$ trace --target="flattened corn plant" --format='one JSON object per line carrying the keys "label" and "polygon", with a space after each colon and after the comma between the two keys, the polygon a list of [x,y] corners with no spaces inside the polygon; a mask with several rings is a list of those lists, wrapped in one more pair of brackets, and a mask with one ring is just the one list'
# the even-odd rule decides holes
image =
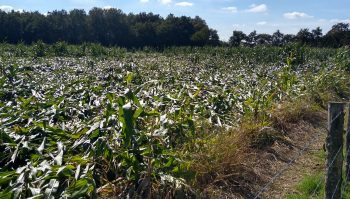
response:
{"label": "flattened corn plant", "polygon": [[[305,78],[305,74],[332,69],[333,65],[327,60],[327,66],[316,60],[303,60],[310,63],[293,62],[293,53],[283,53],[289,57],[287,61],[273,54],[263,65],[250,60],[252,56],[257,60],[263,60],[266,53],[263,49],[243,49],[244,54],[228,49],[217,49],[214,54],[212,49],[193,49],[190,54],[184,53],[188,49],[179,49],[179,55],[171,54],[171,49],[163,54],[135,52],[116,57],[40,57],[45,55],[45,50],[39,42],[34,47],[37,53],[37,58],[9,56],[13,51],[3,53],[0,64],[0,198],[50,198],[143,197],[160,198],[177,195],[184,197],[190,197],[195,195],[183,178],[182,161],[176,154],[176,149],[204,133],[200,121],[205,121],[214,126],[229,128],[236,126],[242,118],[249,117],[263,122],[268,120],[268,110],[274,103],[301,95],[305,90],[305,85],[312,83],[313,79]],[[67,48],[63,44],[55,46],[57,51],[62,48]]]}

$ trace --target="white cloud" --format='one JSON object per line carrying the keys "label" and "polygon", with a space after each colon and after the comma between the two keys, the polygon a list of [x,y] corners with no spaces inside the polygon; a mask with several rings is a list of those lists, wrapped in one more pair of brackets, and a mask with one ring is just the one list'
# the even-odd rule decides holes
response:
{"label": "white cloud", "polygon": [[238,11],[237,7],[235,7],[231,6],[233,7],[228,7],[222,8],[223,10],[228,11],[234,13],[238,12]]}
{"label": "white cloud", "polygon": [[13,9],[16,13],[17,12],[23,13],[25,11],[22,9],[15,9],[11,6],[5,5],[0,5],[0,10],[7,12],[11,12]]}
{"label": "white cloud", "polygon": [[236,28],[243,28],[247,26],[246,24],[233,24],[233,27]]}
{"label": "white cloud", "polygon": [[257,13],[266,12],[267,10],[267,6],[265,4],[255,5],[257,4],[252,4],[249,9],[246,10],[246,12]]}
{"label": "white cloud", "polygon": [[70,3],[77,7],[78,5],[78,7],[83,6],[81,7],[85,6],[94,7],[94,6],[99,7],[103,7],[103,1],[91,0],[68,0],[69,2]]}
{"label": "white cloud", "polygon": [[193,3],[189,2],[179,2],[174,5],[178,6],[185,7],[190,7],[194,5]]}
{"label": "white cloud", "polygon": [[148,3],[150,1],[148,0],[140,0],[141,3]]}
{"label": "white cloud", "polygon": [[158,0],[159,2],[165,5],[167,5],[173,2],[171,1],[173,0]]}
{"label": "white cloud", "polygon": [[261,21],[256,23],[258,24],[256,25],[261,26],[266,25],[268,23],[265,21]]}
{"label": "white cloud", "polygon": [[288,19],[293,19],[308,18],[313,18],[313,16],[311,16],[305,13],[299,12],[290,12],[288,13],[284,13],[283,16]]}
{"label": "white cloud", "polygon": [[7,12],[9,12],[15,9],[11,6],[7,5],[1,5],[0,8],[0,10]]}
{"label": "white cloud", "polygon": [[107,5],[109,6],[104,6],[103,9],[108,10],[108,9],[112,9],[114,7]]}
{"label": "white cloud", "polygon": [[333,23],[350,23],[350,19],[331,19],[330,22]]}

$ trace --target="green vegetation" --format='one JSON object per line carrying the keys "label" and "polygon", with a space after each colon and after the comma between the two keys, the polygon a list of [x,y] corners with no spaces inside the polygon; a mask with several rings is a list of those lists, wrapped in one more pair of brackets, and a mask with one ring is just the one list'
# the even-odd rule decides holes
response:
{"label": "green vegetation", "polygon": [[[287,199],[310,199],[308,198],[316,199],[320,199],[324,198],[324,194],[325,190],[324,191],[325,177],[324,169],[322,166],[321,170],[317,170],[314,174],[309,175],[302,179],[302,181],[297,185],[296,190],[297,193],[288,195],[284,198]],[[313,154],[312,155],[314,156],[316,161],[315,164],[320,164],[320,165],[324,164],[326,156],[324,151],[320,151]],[[345,186],[347,187],[342,187],[342,199],[346,199],[350,197],[350,189],[349,183],[347,186],[345,183],[341,186]],[[345,180],[345,170],[343,173],[343,180]],[[345,156],[345,148],[343,152]]]}
{"label": "green vegetation", "polygon": [[[242,153],[250,149],[262,149],[278,139],[283,139],[283,134],[276,131],[260,131],[265,127],[279,128],[288,122],[294,122],[296,118],[307,119],[316,110],[324,106],[330,99],[349,100],[350,86],[348,68],[350,52],[347,48],[334,49],[316,48],[294,45],[282,47],[229,48],[217,47],[192,48],[188,47],[168,48],[161,52],[150,50],[132,52],[119,48],[108,48],[94,44],[75,46],[62,43],[51,45],[38,42],[30,46],[2,44],[0,50],[0,151],[0,198],[76,198],[85,197],[154,198],[180,198],[213,197],[221,194],[214,191],[240,178],[238,174],[227,181],[228,174],[235,174]],[[221,190],[239,194],[241,190]]]}
{"label": "green vegetation", "polygon": [[113,8],[107,9],[97,8],[93,8],[87,14],[84,10],[76,9],[69,11],[64,10],[48,12],[47,15],[42,14],[37,11],[33,12],[14,12],[7,12],[0,10],[0,42],[18,43],[23,42],[27,44],[31,44],[40,41],[51,44],[58,42],[65,42],[71,44],[81,44],[87,42],[99,43],[105,46],[116,46],[132,48],[138,48],[147,46],[159,48],[170,46],[191,46],[218,45],[220,41],[216,30],[210,29],[204,20],[197,16],[193,18],[184,16],[177,17],[170,13],[165,19],[157,14],[143,12],[138,14],[131,13],[127,14],[118,9]]}
{"label": "green vegetation", "polygon": [[[348,23],[340,23],[334,24],[329,32],[323,33],[320,27],[310,30],[308,28],[302,29],[295,35],[282,33],[278,30],[272,34],[258,34],[255,30],[247,35],[241,31],[233,30],[232,35],[227,43],[220,40],[217,31],[211,28],[207,25],[206,21],[198,16],[192,18],[184,16],[177,17],[170,13],[167,17],[163,17],[157,14],[141,12],[137,14],[131,13],[125,14],[122,10],[114,8],[94,8],[86,12],[85,10],[75,9],[69,11],[63,10],[55,10],[44,15],[37,11],[13,11],[7,12],[0,10],[0,42],[7,42],[13,44],[18,44],[22,42],[26,44],[31,44],[42,41],[48,44],[54,44],[58,42],[65,42],[69,44],[97,43],[107,46],[116,46],[131,49],[149,47],[159,49],[175,46],[237,46],[244,45],[252,47],[260,45],[275,46],[283,46],[287,44],[296,43],[316,47],[332,47],[336,48],[350,45],[350,31]],[[60,46],[56,46],[58,49],[63,50]]]}
{"label": "green vegetation", "polygon": [[286,199],[298,199],[321,198],[319,199],[324,198],[323,193],[324,195],[324,173],[320,173],[320,174],[313,175],[305,177],[299,185],[298,184],[297,191],[300,193],[298,194],[293,194],[286,197]]}

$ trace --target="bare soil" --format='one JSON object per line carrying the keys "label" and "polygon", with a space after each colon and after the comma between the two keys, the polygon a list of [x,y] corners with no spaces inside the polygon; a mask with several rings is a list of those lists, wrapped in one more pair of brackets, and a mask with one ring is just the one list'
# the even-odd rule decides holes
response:
{"label": "bare soil", "polygon": [[[237,163],[233,165],[224,166],[227,171],[225,175],[216,176],[214,181],[207,186],[201,192],[200,198],[218,198],[259,199],[282,199],[287,195],[297,192],[296,187],[302,179],[309,175],[315,174],[324,169],[324,165],[317,154],[321,153],[324,147],[324,144],[327,133],[327,112],[313,113],[311,117],[306,117],[302,120],[283,124],[283,130],[280,126],[275,128],[269,127],[263,130],[268,134],[277,135],[273,141],[267,141],[268,145],[259,145],[259,147],[250,147],[239,152],[240,156],[237,159]],[[274,178],[277,173],[281,173],[278,177]],[[257,194],[261,192],[257,198]]]}
{"label": "bare soil", "polygon": [[265,185],[271,181],[276,174],[283,170],[283,173],[272,182],[260,196],[259,198],[278,199],[284,198],[287,194],[298,193],[295,189],[296,185],[306,176],[316,173],[324,168],[316,154],[323,150],[327,132],[326,128],[327,120],[326,113],[324,112],[318,114],[314,117],[307,121],[300,121],[294,124],[289,124],[285,132],[284,141],[275,141],[273,145],[257,153],[252,157],[255,161],[253,161],[251,166],[261,181],[254,189],[258,190],[253,197],[244,197],[247,198],[254,198],[257,194]]}

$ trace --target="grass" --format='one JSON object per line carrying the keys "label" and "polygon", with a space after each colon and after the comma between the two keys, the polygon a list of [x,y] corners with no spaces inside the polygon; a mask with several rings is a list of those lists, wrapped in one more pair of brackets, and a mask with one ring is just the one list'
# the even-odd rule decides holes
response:
{"label": "grass", "polygon": [[[296,193],[291,194],[286,196],[285,199],[311,199],[309,198],[316,199],[323,199],[325,190],[324,191],[325,183],[324,184],[325,177],[324,179],[325,173],[322,171],[320,171],[315,174],[306,176],[306,177],[302,179],[298,185],[296,187]],[[313,154],[316,160],[315,164],[324,164],[326,155],[324,151],[322,150],[321,150]],[[345,189],[342,186],[342,199],[346,199],[350,198],[350,184],[347,184]],[[345,172],[343,172],[343,185],[344,187]]]}
{"label": "grass", "polygon": [[256,136],[258,136],[260,131],[263,127],[262,125],[250,122],[243,122],[238,128],[227,130],[221,128],[221,132],[212,133],[205,137],[196,139],[196,140],[192,145],[191,150],[185,149],[187,155],[183,158],[186,162],[188,173],[196,173],[189,181],[191,182],[192,186],[199,190],[198,194],[202,197],[207,198],[216,198],[232,192],[244,194],[244,192],[249,192],[247,185],[237,186],[237,184],[242,183],[242,174],[245,173],[249,176],[251,172],[244,164],[247,155],[253,149],[265,145],[264,140],[257,141]]}
{"label": "grass", "polygon": [[[284,198],[286,199],[311,199],[309,198],[316,199],[323,199],[324,197],[324,174],[322,171],[321,173],[305,177],[298,185],[297,188],[298,193],[289,195]],[[350,187],[348,184],[347,186],[342,193],[342,199],[346,199],[350,198]],[[318,183],[320,185],[317,187]]]}
{"label": "grass", "polygon": [[307,197],[307,198],[311,198],[309,197],[316,198],[322,198],[324,197],[323,192],[324,194],[324,177],[323,173],[318,173],[320,174],[317,174],[305,177],[299,185],[298,184],[297,190],[301,193],[302,197],[308,196]]}
{"label": "grass", "polygon": [[[300,182],[296,187],[296,193],[291,194],[286,196],[285,199],[308,199],[312,198],[313,199],[324,198],[324,174],[322,171],[318,171],[314,174],[310,175],[308,175],[300,181]],[[325,161],[326,154],[324,150],[320,150],[313,153],[312,156],[315,157],[315,164],[324,164],[324,159]]]}
{"label": "grass", "polygon": [[318,113],[322,111],[322,108],[319,106],[308,97],[304,96],[291,101],[288,101],[284,103],[276,105],[270,112],[271,116],[271,119],[276,128],[284,129],[288,128],[289,123],[290,124],[294,124],[301,120],[302,120],[310,122],[314,122],[315,117]]}
{"label": "grass", "polygon": [[[221,129],[221,132],[213,132],[206,137],[199,138],[194,144],[196,150],[188,151],[187,164],[189,170],[196,174],[195,178],[190,179],[192,185],[205,193],[216,197],[216,193],[231,187],[237,187],[237,183],[242,183],[235,191],[244,195],[244,192],[253,192],[248,184],[253,182],[257,176],[252,175],[253,171],[245,164],[251,160],[250,154],[258,153],[269,148],[277,141],[288,145],[291,144],[288,138],[288,130],[287,126],[294,125],[301,121],[310,121],[317,118],[317,114],[322,110],[317,105],[309,100],[299,98],[291,102],[287,101],[279,105],[273,106],[268,110],[271,118],[267,121],[255,121],[251,118],[245,118],[238,127],[230,130]],[[304,193],[311,192],[318,182],[316,178],[311,176],[300,187],[300,193]],[[325,154],[315,154],[321,160]]]}
{"label": "grass", "polygon": [[[201,138],[199,143],[201,143],[199,151],[189,153],[192,162],[189,167],[189,169],[197,172],[196,178],[192,180],[192,184],[200,190],[206,191],[215,196],[217,192],[222,191],[222,187],[235,186],[235,182],[242,180],[242,174],[250,170],[243,165],[247,154],[264,150],[277,141],[287,144],[291,144],[288,138],[288,132],[301,121],[317,125],[320,115],[324,110],[312,95],[307,94],[292,100],[273,105],[267,110],[269,118],[255,120],[251,117],[246,117],[237,128],[228,131],[216,132],[207,137]],[[316,174],[307,176],[300,182],[296,188],[296,193],[286,196],[286,199],[302,198],[323,198],[324,190],[324,174],[317,170]],[[316,160],[315,164],[324,164],[325,152],[321,150],[313,153]],[[237,191],[248,191],[243,189]]]}
{"label": "grass", "polygon": [[299,188],[300,192],[304,193],[310,196],[310,197],[315,196],[323,197],[323,192],[324,182],[323,184],[324,179],[322,174],[318,174],[318,175],[309,176],[305,178],[298,188]]}

